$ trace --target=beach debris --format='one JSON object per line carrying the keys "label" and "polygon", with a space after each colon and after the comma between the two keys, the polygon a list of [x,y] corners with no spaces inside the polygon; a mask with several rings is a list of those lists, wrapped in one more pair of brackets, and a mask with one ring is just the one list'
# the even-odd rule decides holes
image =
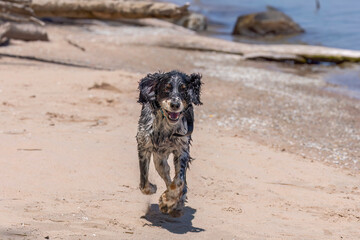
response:
{"label": "beach debris", "polygon": [[62,17],[75,18],[98,19],[117,19],[126,18],[130,19],[145,18],[177,18],[186,15],[188,12],[189,3],[181,6],[171,3],[147,1],[107,0],[33,0],[31,6],[37,17]]}
{"label": "beach debris", "polygon": [[16,150],[21,151],[42,151],[42,149],[36,148],[19,148]]}
{"label": "beach debris", "polygon": [[272,37],[282,35],[290,35],[302,33],[305,31],[288,16],[277,9],[273,7],[268,6],[267,11],[240,16],[237,20],[235,26],[233,30],[233,35],[239,35],[249,37]]}
{"label": "beach debris", "polygon": [[207,28],[208,23],[207,18],[203,15],[198,13],[192,12],[191,13],[187,15],[177,19],[171,20],[171,22],[184,27],[188,29],[190,29],[194,31],[205,31]]}
{"label": "beach debris", "polygon": [[288,62],[311,64],[329,63],[340,64],[345,62],[360,63],[360,51],[341,49],[319,46],[281,44],[273,45],[259,45],[236,42],[230,42],[225,40],[217,39],[196,35],[187,35],[189,36],[163,37],[160,39],[147,40],[146,44],[169,48],[172,48],[191,51],[197,50],[198,51],[215,52],[242,56],[246,60],[257,60],[257,59],[269,61]]}
{"label": "beach debris", "polygon": [[112,91],[116,92],[121,93],[122,91],[116,87],[108,83],[104,82],[103,82],[100,84],[95,83],[93,86],[88,88],[88,90],[98,89]]}
{"label": "beach debris", "polygon": [[25,23],[32,22],[40,25],[44,25],[44,23],[35,17],[34,11],[33,10],[30,5],[31,5],[31,0],[0,0],[0,20],[7,22],[14,22]]}
{"label": "beach debris", "polygon": [[182,26],[180,26],[172,22],[171,20],[167,21],[162,19],[151,18],[148,18],[144,19],[123,19],[117,20],[120,22],[125,24],[130,25],[145,27],[155,27],[169,29],[174,29],[174,30],[183,32],[189,34],[193,34],[194,32]]}
{"label": "beach debris", "polygon": [[43,26],[45,25],[42,21],[36,18],[33,10],[30,5],[32,0],[0,0],[0,45],[4,46],[8,44],[10,39],[14,39],[28,41],[35,41],[39,40],[44,41],[49,41],[48,36]]}
{"label": "beach debris", "polygon": [[90,127],[102,126],[107,125],[107,122],[104,121],[99,119],[98,121],[97,119],[95,123],[90,125]]}
{"label": "beach debris", "polygon": [[42,26],[38,26],[30,23],[13,23],[7,22],[1,25],[0,26],[0,39],[14,39],[28,41],[48,41],[49,39],[46,31]]}
{"label": "beach debris", "polygon": [[26,129],[21,130],[15,129],[14,130],[6,131],[2,131],[0,132],[4,134],[15,135],[22,135],[27,133]]}
{"label": "beach debris", "polygon": [[84,52],[87,50],[85,48],[81,46],[77,43],[69,39],[66,39],[67,43],[68,43],[78,49]]}
{"label": "beach debris", "polygon": [[254,53],[244,54],[244,58],[247,60],[263,60],[272,61],[285,62],[302,63],[306,63],[306,59],[304,57],[293,54],[280,54],[268,52],[252,52]]}
{"label": "beach debris", "polygon": [[244,211],[240,208],[228,207],[227,208],[223,208],[222,210],[227,212],[231,212],[240,214]]}

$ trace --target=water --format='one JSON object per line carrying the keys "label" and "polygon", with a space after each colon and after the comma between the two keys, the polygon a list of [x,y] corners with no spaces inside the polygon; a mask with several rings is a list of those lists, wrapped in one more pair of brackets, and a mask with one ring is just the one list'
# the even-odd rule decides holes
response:
{"label": "water", "polygon": [[[360,0],[319,0],[320,4],[320,9],[316,9],[316,0],[230,0],[190,0],[191,5],[190,10],[201,13],[207,17],[209,21],[209,26],[208,31],[204,34],[223,39],[242,42],[266,44],[303,44],[316,45],[355,50],[360,50]],[[231,35],[234,26],[238,16],[262,11],[266,10],[266,6],[273,6],[288,15],[304,29],[305,33],[294,36],[277,38],[272,40],[257,40]],[[360,99],[360,67],[349,70],[339,70],[329,73],[325,78],[326,81],[344,87],[341,89],[335,88],[336,92]],[[172,0],[172,2],[182,5],[189,1],[183,0]]]}
{"label": "water", "polygon": [[[320,4],[320,9],[316,11],[316,0],[310,0],[247,0],[191,0],[191,10],[201,13],[208,17],[210,24],[210,30],[213,36],[228,40],[246,42],[273,43],[295,43],[317,45],[356,50],[360,50],[360,0],[319,0]],[[305,29],[306,33],[291,37],[278,39],[270,42],[257,41],[231,36],[234,25],[238,16],[255,12],[264,11],[268,5],[276,8],[288,15],[296,22]],[[178,4],[183,4],[190,1],[182,0],[172,0]]]}
{"label": "water", "polygon": [[356,67],[358,68],[348,69],[337,69],[326,75],[324,79],[328,82],[334,84],[338,86],[341,86],[341,88],[335,87],[329,87],[328,90],[349,96],[360,100],[360,67]]}

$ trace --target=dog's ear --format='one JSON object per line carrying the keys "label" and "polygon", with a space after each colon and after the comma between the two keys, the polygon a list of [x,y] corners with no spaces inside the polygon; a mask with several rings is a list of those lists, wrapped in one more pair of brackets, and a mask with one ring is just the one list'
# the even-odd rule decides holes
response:
{"label": "dog's ear", "polygon": [[138,102],[142,104],[149,102],[155,101],[156,100],[155,91],[156,85],[160,79],[162,75],[161,73],[156,73],[152,74],[148,74],[147,76],[140,80],[138,89],[140,90]]}
{"label": "dog's ear", "polygon": [[190,75],[189,91],[189,94],[191,98],[191,101],[196,105],[201,105],[203,104],[200,99],[201,91],[201,85],[203,84],[201,80],[202,76],[198,73],[194,73]]}

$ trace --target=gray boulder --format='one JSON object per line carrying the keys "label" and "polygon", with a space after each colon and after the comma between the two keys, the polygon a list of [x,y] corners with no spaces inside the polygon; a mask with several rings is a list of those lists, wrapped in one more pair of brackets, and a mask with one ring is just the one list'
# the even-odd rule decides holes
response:
{"label": "gray boulder", "polygon": [[283,35],[290,35],[302,33],[305,31],[288,16],[277,9],[271,7],[267,7],[267,11],[263,12],[246,15],[238,17],[237,21],[233,30],[233,35],[239,35],[249,37],[269,37]]}

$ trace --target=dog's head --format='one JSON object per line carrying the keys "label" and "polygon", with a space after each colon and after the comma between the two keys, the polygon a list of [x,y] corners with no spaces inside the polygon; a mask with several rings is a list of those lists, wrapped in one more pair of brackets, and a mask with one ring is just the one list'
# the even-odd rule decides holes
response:
{"label": "dog's head", "polygon": [[139,82],[139,89],[140,93],[138,102],[143,104],[148,102],[154,108],[161,108],[169,123],[176,123],[179,119],[182,113],[190,104],[201,105],[200,96],[202,83],[200,74],[191,74],[190,76],[184,73],[177,71],[173,71],[165,73],[159,73],[149,74]]}

